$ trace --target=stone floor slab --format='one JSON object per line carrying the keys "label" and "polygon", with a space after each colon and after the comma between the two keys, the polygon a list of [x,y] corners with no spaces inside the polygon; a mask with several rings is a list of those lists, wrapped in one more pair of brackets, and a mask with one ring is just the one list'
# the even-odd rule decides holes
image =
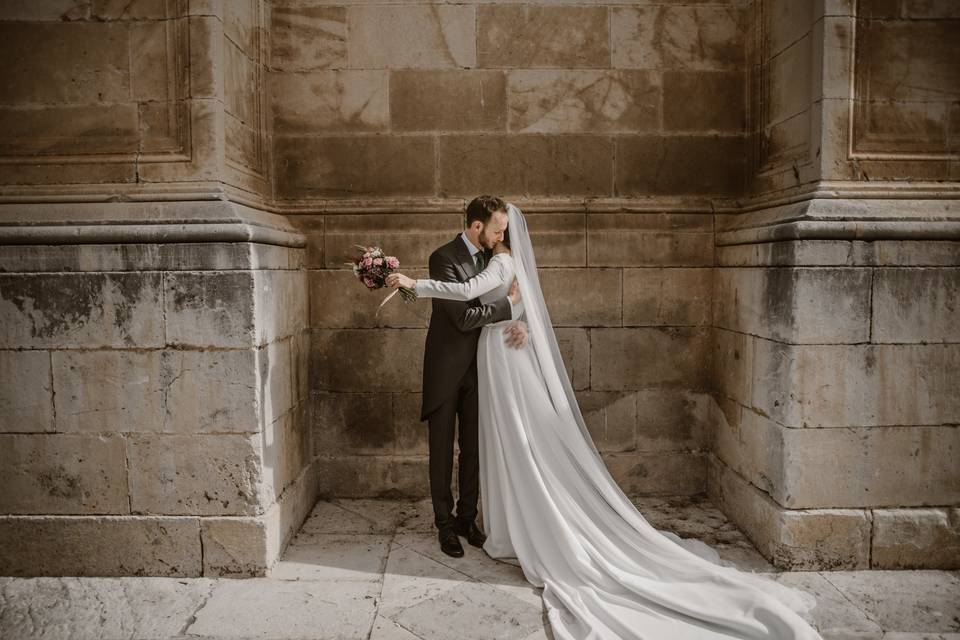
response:
{"label": "stone floor slab", "polygon": [[296,581],[261,579],[223,579],[216,586],[206,604],[196,615],[196,621],[186,630],[189,636],[208,636],[217,638],[271,640],[366,639],[372,627],[380,584],[368,581]]}
{"label": "stone floor slab", "polygon": [[187,626],[193,613],[200,607],[217,582],[209,579],[160,578],[131,578],[40,577],[36,578],[0,578],[0,638],[23,640],[78,640],[112,638],[168,638],[181,633]]}
{"label": "stone floor slab", "polygon": [[387,559],[391,536],[387,535],[355,534],[306,534],[301,532],[293,539],[284,552],[282,557],[268,573],[268,578],[283,580],[324,580],[328,581],[353,580],[381,582]]}
{"label": "stone floor slab", "polygon": [[872,621],[879,625],[885,633],[901,632],[922,633],[960,633],[960,572],[929,570],[904,571],[900,570],[874,570],[870,571],[852,571],[820,572],[823,576]]}
{"label": "stone floor slab", "polygon": [[862,638],[879,638],[882,634],[881,627],[869,619],[864,612],[851,602],[819,572],[783,572],[776,577],[777,581],[791,587],[799,588],[817,598],[817,606],[804,617],[823,634],[839,634],[839,637]]}

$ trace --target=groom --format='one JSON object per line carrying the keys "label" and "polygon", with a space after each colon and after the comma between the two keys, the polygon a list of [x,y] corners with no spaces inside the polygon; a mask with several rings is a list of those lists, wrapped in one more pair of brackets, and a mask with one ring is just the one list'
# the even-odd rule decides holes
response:
{"label": "groom", "polygon": [[[507,296],[485,305],[476,299],[467,302],[434,298],[424,355],[421,421],[429,421],[429,478],[432,503],[442,552],[458,558],[465,553],[457,535],[463,535],[473,546],[482,547],[486,536],[474,523],[478,512],[479,466],[477,347],[482,325],[517,318],[520,312],[515,282]],[[464,282],[481,272],[491,257],[493,247],[503,239],[508,220],[506,203],[496,196],[482,195],[471,201],[466,209],[466,229],[452,240],[434,251],[429,258],[429,275],[431,279],[449,282]],[[451,487],[453,459],[454,429],[459,422],[459,496],[454,517]],[[523,347],[527,339],[527,326],[520,320],[510,324],[504,332],[508,345],[517,348]]]}

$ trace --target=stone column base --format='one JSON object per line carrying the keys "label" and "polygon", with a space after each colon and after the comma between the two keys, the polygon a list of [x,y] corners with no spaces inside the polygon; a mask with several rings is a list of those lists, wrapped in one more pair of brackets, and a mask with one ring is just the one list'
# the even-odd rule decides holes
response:
{"label": "stone column base", "polygon": [[707,456],[708,496],[751,540],[768,561],[781,570],[941,569],[948,570],[960,568],[960,509],[952,507],[848,509],[786,509],[711,453]]}

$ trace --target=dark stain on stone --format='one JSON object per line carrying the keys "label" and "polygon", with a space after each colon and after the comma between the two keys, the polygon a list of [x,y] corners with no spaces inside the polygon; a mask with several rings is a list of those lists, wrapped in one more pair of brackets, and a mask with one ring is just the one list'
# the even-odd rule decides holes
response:
{"label": "dark stain on stone", "polygon": [[65,276],[59,275],[12,275],[0,277],[0,299],[13,303],[30,322],[32,337],[48,338],[92,321],[97,313],[102,314],[104,275]]}
{"label": "dark stain on stone", "polygon": [[75,498],[79,497],[80,491],[80,480],[79,476],[69,474],[63,466],[58,465],[54,470],[47,472],[42,472],[37,475],[37,480],[42,489],[50,496],[65,498]]}
{"label": "dark stain on stone", "polygon": [[791,326],[794,321],[793,315],[795,304],[795,271],[791,269],[772,268],[767,269],[763,281],[763,290],[762,295],[763,307],[766,311],[766,315],[777,336],[782,337],[782,331],[778,328]]}

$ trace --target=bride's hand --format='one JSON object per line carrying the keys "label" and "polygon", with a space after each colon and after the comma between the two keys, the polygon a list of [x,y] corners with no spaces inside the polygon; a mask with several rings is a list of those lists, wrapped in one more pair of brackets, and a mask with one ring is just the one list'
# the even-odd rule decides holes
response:
{"label": "bride's hand", "polygon": [[400,273],[392,273],[387,276],[386,280],[386,284],[392,288],[399,288],[403,287],[408,288],[414,288],[416,284],[416,280]]}
{"label": "bride's hand", "polygon": [[515,278],[512,283],[508,293],[511,303],[515,305],[519,302],[521,298],[521,294],[519,289],[518,282]]}
{"label": "bride's hand", "polygon": [[526,323],[521,320],[516,320],[509,324],[506,328],[504,332],[507,336],[506,341],[509,346],[515,348],[521,348],[526,344],[528,337],[528,332]]}

